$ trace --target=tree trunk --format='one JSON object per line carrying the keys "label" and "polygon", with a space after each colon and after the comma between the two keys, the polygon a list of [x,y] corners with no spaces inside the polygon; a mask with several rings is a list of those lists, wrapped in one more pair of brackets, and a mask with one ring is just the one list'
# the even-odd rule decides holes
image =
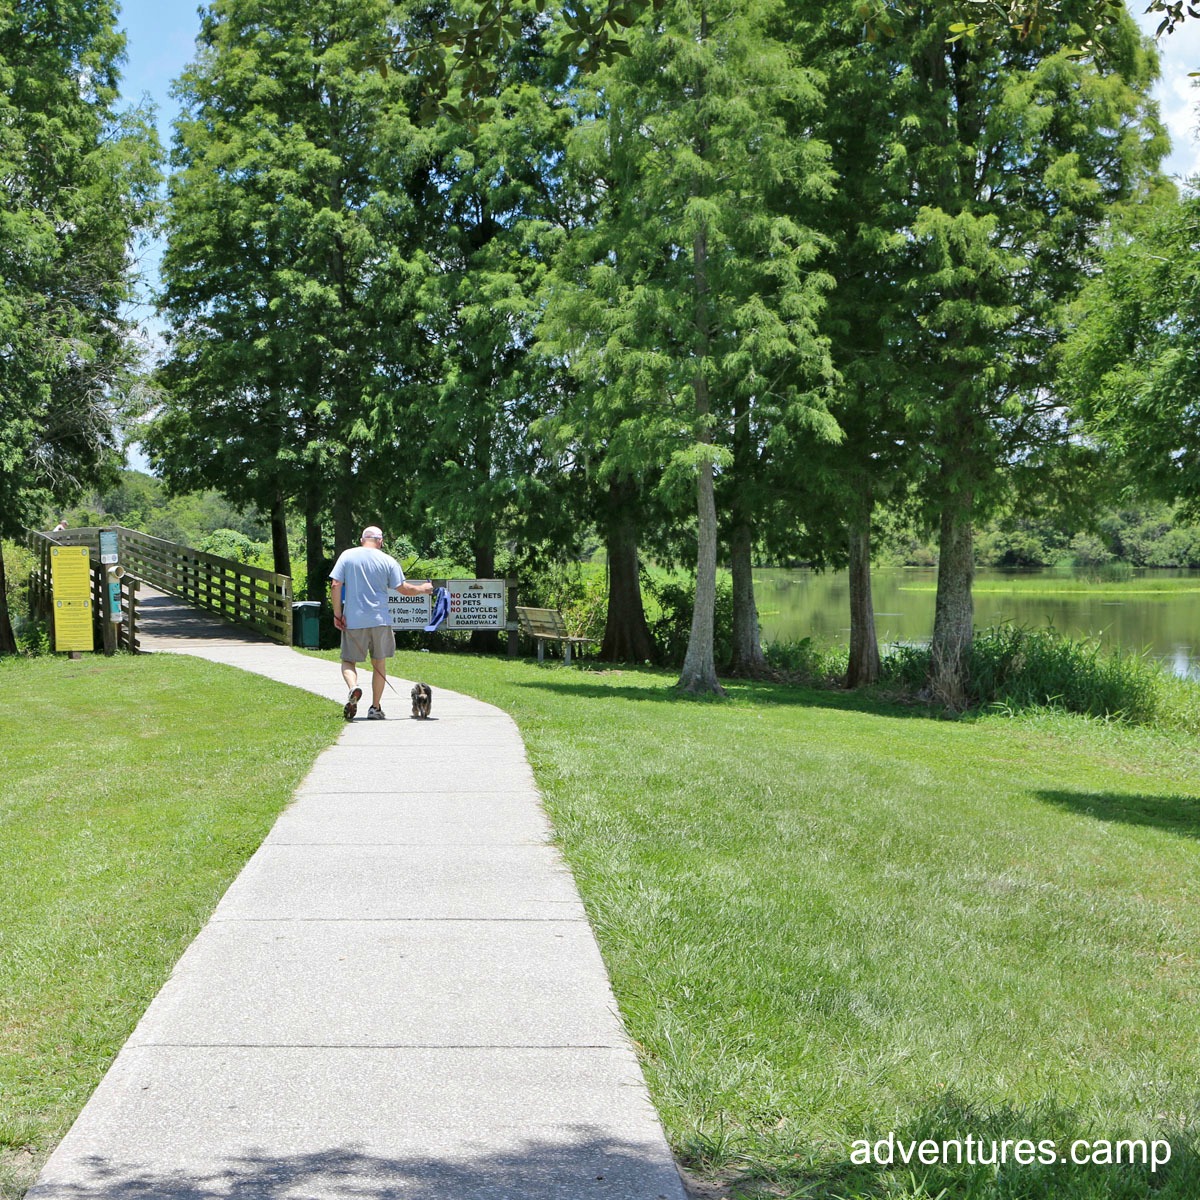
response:
{"label": "tree trunk", "polygon": [[286,520],[286,505],[282,492],[277,492],[272,508],[271,524],[274,573],[291,577],[292,572]]}
{"label": "tree trunk", "polygon": [[613,483],[608,492],[608,518],[605,529],[608,564],[608,602],[604,638],[598,655],[602,660],[612,662],[654,662],[657,658],[657,649],[647,624],[640,585],[636,519],[630,497],[637,492],[633,483]]}
{"label": "tree trunk", "polygon": [[731,533],[730,546],[733,595],[733,644],[730,670],[734,675],[754,676],[766,671],[766,660],[762,648],[759,621],[755,599],[752,572],[753,531],[749,523],[743,520],[737,523]]}
{"label": "tree trunk", "polygon": [[698,525],[698,550],[695,599],[692,624],[687,650],[678,685],[682,690],[697,694],[725,694],[717,678],[714,657],[714,642],[717,527],[712,463],[704,462],[700,467],[697,489]]}
{"label": "tree trunk", "polygon": [[2,548],[0,548],[0,654],[14,654],[18,651],[14,632],[11,622],[9,609],[6,576]]}
{"label": "tree trunk", "polygon": [[731,673],[752,677],[767,671],[753,583],[753,550],[756,528],[755,502],[751,499],[764,456],[754,442],[752,401],[746,393],[735,392],[733,399],[732,454],[732,484],[729,504],[731,516],[729,537],[733,595]]}
{"label": "tree trunk", "polygon": [[866,504],[863,511],[851,521],[848,531],[849,554],[850,638],[847,686],[852,688],[874,684],[880,678],[880,658],[873,609],[870,556],[871,534],[870,504]]}
{"label": "tree trunk", "polygon": [[[714,653],[717,527],[712,457],[706,457],[700,465],[697,482],[697,510],[698,514],[696,586],[692,625],[678,687],[690,693],[725,695],[716,675]],[[693,235],[693,275],[695,295],[695,322],[697,334],[697,357],[701,362],[707,357],[710,346],[710,331],[708,311],[707,232],[702,228]],[[701,445],[711,445],[712,433],[709,421],[711,406],[707,380],[702,369],[698,369],[693,382],[697,438]]]}
{"label": "tree trunk", "polygon": [[[355,519],[354,500],[355,476],[349,452],[339,458],[331,506],[334,526],[334,555],[359,545],[361,541],[361,529]],[[364,524],[377,523],[373,520]]]}
{"label": "tree trunk", "polygon": [[930,686],[935,698],[955,710],[965,708],[968,698],[968,663],[973,634],[973,608],[972,589],[974,566],[973,559],[972,500],[970,492],[948,498],[941,515],[936,603],[932,648]]}
{"label": "tree trunk", "polygon": [[[485,525],[476,527],[473,549],[474,563],[476,577],[482,579],[496,579],[494,531],[489,523]],[[476,652],[492,654],[499,653],[501,648],[499,630],[472,630],[469,647]]]}
{"label": "tree trunk", "polygon": [[305,497],[305,519],[306,599],[324,601],[328,588],[326,576],[320,500],[317,488],[311,485]]}

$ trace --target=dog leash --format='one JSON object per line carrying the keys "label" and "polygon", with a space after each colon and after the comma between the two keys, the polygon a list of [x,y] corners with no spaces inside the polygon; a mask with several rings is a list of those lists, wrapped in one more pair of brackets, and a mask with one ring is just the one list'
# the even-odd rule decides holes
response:
{"label": "dog leash", "polygon": [[386,674],[383,674],[383,678],[386,685],[399,697],[403,698],[399,692],[394,686]]}
{"label": "dog leash", "polygon": [[[382,677],[386,685],[398,696],[400,696],[400,694],[391,682],[386,673],[382,673]],[[376,673],[373,668],[373,674]]]}

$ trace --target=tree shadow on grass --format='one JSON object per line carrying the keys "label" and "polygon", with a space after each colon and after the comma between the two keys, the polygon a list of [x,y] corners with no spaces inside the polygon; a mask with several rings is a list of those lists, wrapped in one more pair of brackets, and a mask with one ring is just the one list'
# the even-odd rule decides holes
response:
{"label": "tree shadow on grass", "polygon": [[357,1146],[336,1146],[309,1152],[281,1153],[253,1150],[187,1166],[128,1163],[94,1154],[61,1166],[52,1161],[40,1182],[27,1193],[27,1200],[220,1200],[458,1200],[674,1200],[682,1196],[680,1180],[670,1159],[648,1161],[641,1147],[595,1136],[580,1136],[572,1140],[516,1144],[510,1152],[456,1156],[371,1153]]}
{"label": "tree shadow on grass", "polygon": [[[921,703],[904,703],[893,698],[828,688],[728,679],[722,681],[733,701],[755,707],[781,707],[823,708],[858,712],[886,718],[920,719],[937,721],[969,719],[972,714],[955,715]],[[582,672],[571,680],[563,681],[551,678],[516,682],[515,687],[558,693],[565,696],[678,704],[720,705],[724,702],[718,697],[690,696],[671,687],[651,687],[634,684],[604,684],[583,682],[587,673]]]}
{"label": "tree shadow on grass", "polygon": [[1154,828],[1187,837],[1200,838],[1200,798],[1186,795],[1156,795],[1056,790],[1041,790],[1033,793],[1038,799],[1071,812],[1098,820]]}
{"label": "tree shadow on grass", "polygon": [[1032,1108],[974,1105],[950,1093],[896,1130],[880,1129],[853,1134],[847,1144],[780,1156],[735,1176],[723,1172],[724,1186],[699,1193],[736,1200],[776,1200],[780,1197],[812,1200],[1120,1200],[1191,1200],[1200,1195],[1200,1158],[1193,1138],[1164,1132],[1136,1135],[1116,1127],[1102,1128],[1083,1121],[1069,1111],[1046,1103]]}

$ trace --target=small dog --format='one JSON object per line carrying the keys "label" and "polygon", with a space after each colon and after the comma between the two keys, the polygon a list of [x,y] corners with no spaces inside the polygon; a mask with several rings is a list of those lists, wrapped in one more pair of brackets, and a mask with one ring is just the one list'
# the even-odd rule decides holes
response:
{"label": "small dog", "polygon": [[426,684],[418,683],[413,686],[411,693],[412,703],[412,717],[420,719],[427,719],[430,715],[432,696],[432,689]]}

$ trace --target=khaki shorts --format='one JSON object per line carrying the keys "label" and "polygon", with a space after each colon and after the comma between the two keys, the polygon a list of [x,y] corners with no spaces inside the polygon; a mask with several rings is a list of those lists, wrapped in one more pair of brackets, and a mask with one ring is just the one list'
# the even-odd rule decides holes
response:
{"label": "khaki shorts", "polygon": [[357,663],[369,658],[373,660],[391,658],[395,652],[395,639],[393,629],[388,626],[377,626],[368,628],[346,629],[341,632],[341,661]]}

